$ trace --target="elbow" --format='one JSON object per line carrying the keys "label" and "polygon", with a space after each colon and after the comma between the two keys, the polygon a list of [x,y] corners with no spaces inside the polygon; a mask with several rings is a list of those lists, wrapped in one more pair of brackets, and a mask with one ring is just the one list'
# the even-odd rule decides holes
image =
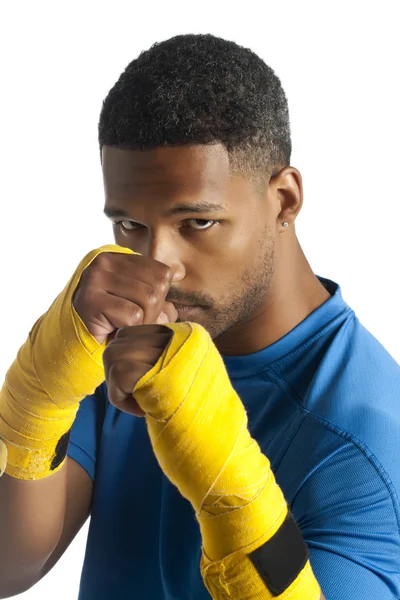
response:
{"label": "elbow", "polygon": [[23,593],[32,588],[42,577],[42,573],[41,568],[37,565],[31,565],[27,568],[20,565],[18,569],[2,568],[5,566],[0,564],[0,600],[13,597]]}
{"label": "elbow", "polygon": [[20,580],[16,581],[4,581],[2,577],[0,580],[0,600],[1,600],[13,597],[23,593],[29,590],[39,581],[40,577],[38,576],[25,579],[21,578]]}

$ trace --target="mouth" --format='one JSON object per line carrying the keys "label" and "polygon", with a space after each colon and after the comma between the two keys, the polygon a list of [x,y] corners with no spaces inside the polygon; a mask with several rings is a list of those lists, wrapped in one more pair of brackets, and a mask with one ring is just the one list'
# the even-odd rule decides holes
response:
{"label": "mouth", "polygon": [[192,305],[194,304],[189,305],[187,304],[173,303],[176,310],[177,310],[179,317],[181,317],[193,312],[206,309],[205,308],[205,307],[201,305]]}

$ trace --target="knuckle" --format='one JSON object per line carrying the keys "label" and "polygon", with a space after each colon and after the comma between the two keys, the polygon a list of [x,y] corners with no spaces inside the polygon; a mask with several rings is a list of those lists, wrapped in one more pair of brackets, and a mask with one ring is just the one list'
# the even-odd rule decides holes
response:
{"label": "knuckle", "polygon": [[142,308],[138,306],[134,307],[133,311],[130,305],[131,318],[133,323],[141,322],[142,321],[144,316],[144,312]]}
{"label": "knuckle", "polygon": [[90,265],[82,274],[81,279],[79,286],[81,288],[94,287],[98,287],[102,279],[103,273],[101,270],[95,266]]}
{"label": "knuckle", "polygon": [[110,366],[113,362],[114,353],[114,349],[115,345],[111,341],[104,350],[102,357],[103,363],[107,370]]}
{"label": "knuckle", "polygon": [[146,302],[148,306],[152,307],[156,305],[159,301],[159,294],[156,289],[152,288],[153,287],[148,286],[145,293],[146,295]]}
{"label": "knuckle", "polygon": [[165,279],[164,279],[157,282],[156,283],[156,287],[160,296],[165,296],[169,289],[170,285],[170,281]]}
{"label": "knuckle", "polygon": [[96,294],[94,288],[83,284],[78,286],[73,296],[73,303],[76,309],[83,308],[89,306],[93,307],[96,304],[95,299]]}
{"label": "knuckle", "polygon": [[155,280],[157,284],[169,285],[172,279],[173,274],[172,270],[169,266],[164,264],[160,264],[159,268],[156,273],[155,276]]}
{"label": "knuckle", "polygon": [[125,335],[126,327],[120,327],[116,332],[114,340],[115,339],[119,339],[126,336]]}
{"label": "knuckle", "polygon": [[124,375],[132,369],[132,367],[131,362],[126,359],[117,359],[112,365],[110,370],[112,375],[115,377],[120,377]]}
{"label": "knuckle", "polygon": [[127,388],[132,375],[133,366],[129,360],[123,359],[117,359],[110,364],[108,371],[108,381],[112,381],[117,384],[119,388],[123,389]]}
{"label": "knuckle", "polygon": [[168,291],[171,284],[171,277],[160,274],[155,277],[153,287],[157,292],[160,295],[165,295],[167,291]]}
{"label": "knuckle", "polygon": [[[142,321],[144,316],[143,309],[139,306],[127,300],[122,299],[120,307],[121,314],[125,327],[136,325]],[[123,330],[123,326],[121,329]]]}
{"label": "knuckle", "polygon": [[111,258],[110,253],[105,252],[101,252],[100,254],[96,256],[96,257],[89,266],[88,269],[91,267],[102,269],[106,269],[109,267]]}

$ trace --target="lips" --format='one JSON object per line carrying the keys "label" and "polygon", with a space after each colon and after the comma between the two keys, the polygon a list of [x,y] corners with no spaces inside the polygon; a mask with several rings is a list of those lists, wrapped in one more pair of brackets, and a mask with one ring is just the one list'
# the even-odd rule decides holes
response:
{"label": "lips", "polygon": [[202,308],[201,306],[197,305],[187,305],[174,303],[174,305],[177,311],[181,311],[190,310],[196,308]]}
{"label": "lips", "polygon": [[203,307],[199,305],[192,305],[174,304],[176,310],[180,318],[185,318],[185,316],[196,312],[200,310],[204,310],[204,307]]}
{"label": "lips", "polygon": [[180,303],[176,302],[172,302],[177,309],[180,308],[184,308],[196,306],[200,306],[199,305],[191,304]]}

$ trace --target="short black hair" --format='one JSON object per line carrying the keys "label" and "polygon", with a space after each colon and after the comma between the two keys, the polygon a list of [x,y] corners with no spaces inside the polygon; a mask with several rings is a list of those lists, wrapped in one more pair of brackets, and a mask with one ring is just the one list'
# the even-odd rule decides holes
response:
{"label": "short black hair", "polygon": [[222,143],[230,154],[231,171],[263,176],[277,167],[287,166],[290,162],[291,146],[288,104],[281,82],[272,69],[254,52],[235,43],[207,34],[188,34],[177,36],[154,45],[129,64],[104,100],[99,120],[99,144],[118,148],[147,150],[159,147]]}

